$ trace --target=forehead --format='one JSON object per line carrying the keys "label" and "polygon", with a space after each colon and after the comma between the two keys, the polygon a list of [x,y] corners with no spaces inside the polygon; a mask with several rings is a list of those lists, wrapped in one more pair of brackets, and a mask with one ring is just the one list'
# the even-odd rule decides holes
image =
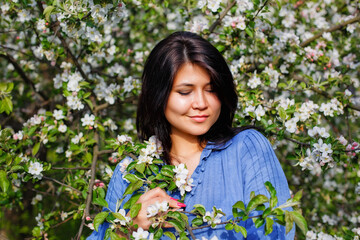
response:
{"label": "forehead", "polygon": [[186,63],[181,66],[176,74],[174,79],[173,84],[174,87],[184,85],[207,84],[210,84],[210,76],[207,71],[207,70],[200,66],[196,64],[188,63]]}

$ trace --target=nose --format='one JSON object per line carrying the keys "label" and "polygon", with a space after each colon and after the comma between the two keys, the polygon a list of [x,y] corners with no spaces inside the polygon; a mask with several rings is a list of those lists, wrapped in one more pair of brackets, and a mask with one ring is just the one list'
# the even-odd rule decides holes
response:
{"label": "nose", "polygon": [[207,100],[204,92],[203,91],[199,91],[194,94],[194,95],[192,103],[194,109],[197,109],[202,110],[207,108]]}

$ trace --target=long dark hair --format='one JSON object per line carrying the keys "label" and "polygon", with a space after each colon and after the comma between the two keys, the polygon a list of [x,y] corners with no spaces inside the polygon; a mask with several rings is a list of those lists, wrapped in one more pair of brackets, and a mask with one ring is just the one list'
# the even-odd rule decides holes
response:
{"label": "long dark hair", "polygon": [[223,143],[233,137],[235,131],[232,127],[232,123],[238,100],[232,75],[226,62],[218,50],[207,41],[198,35],[190,32],[175,32],[158,43],[151,52],[145,64],[142,79],[142,88],[138,105],[136,125],[140,141],[146,140],[154,134],[161,141],[164,149],[164,158],[170,164],[170,159],[169,155],[172,144],[170,136],[171,131],[171,127],[166,118],[164,113],[175,75],[184,63],[192,63],[204,68],[209,74],[212,87],[221,103],[221,112],[219,118],[209,130],[208,132],[203,135],[199,136],[199,144],[209,141],[218,144]]}

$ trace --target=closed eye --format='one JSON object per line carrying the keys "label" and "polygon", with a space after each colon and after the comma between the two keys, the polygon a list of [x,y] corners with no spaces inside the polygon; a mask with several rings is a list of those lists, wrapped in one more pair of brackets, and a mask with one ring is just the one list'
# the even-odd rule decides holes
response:
{"label": "closed eye", "polygon": [[179,94],[183,96],[189,95],[191,92],[189,91],[178,91]]}

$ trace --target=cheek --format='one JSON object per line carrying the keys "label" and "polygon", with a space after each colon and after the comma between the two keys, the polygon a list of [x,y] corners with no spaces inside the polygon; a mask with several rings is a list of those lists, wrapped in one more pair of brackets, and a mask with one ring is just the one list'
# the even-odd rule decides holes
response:
{"label": "cheek", "polygon": [[187,99],[181,98],[171,97],[170,95],[165,111],[165,115],[169,115],[166,117],[170,117],[171,114],[185,114],[187,113],[189,108],[189,103]]}
{"label": "cheek", "polygon": [[220,115],[221,109],[221,103],[219,99],[215,96],[213,96],[209,101],[210,106],[212,106],[212,110],[213,110],[215,114]]}

